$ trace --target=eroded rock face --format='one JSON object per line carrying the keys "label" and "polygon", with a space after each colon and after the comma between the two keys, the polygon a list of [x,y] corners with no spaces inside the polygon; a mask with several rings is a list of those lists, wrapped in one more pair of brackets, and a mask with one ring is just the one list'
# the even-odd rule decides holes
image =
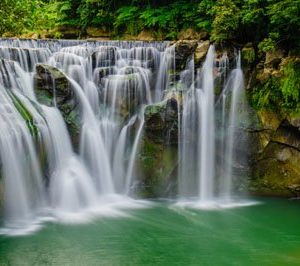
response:
{"label": "eroded rock face", "polygon": [[148,105],[145,109],[145,134],[156,143],[176,144],[178,140],[178,103],[176,97],[171,97],[165,101],[152,105]]}
{"label": "eroded rock face", "polygon": [[177,150],[178,138],[178,95],[176,93],[167,96],[165,101],[152,105],[147,106],[145,110],[145,116],[144,135],[141,142],[141,149],[139,155],[139,164],[143,174],[142,180],[139,180],[139,189],[142,195],[148,197],[158,197],[174,195],[176,191],[178,154]]}
{"label": "eroded rock face", "polygon": [[156,39],[155,36],[154,32],[149,30],[145,30],[145,29],[143,30],[138,34],[137,39],[141,41],[154,41]]}
{"label": "eroded rock face", "polygon": [[195,64],[196,66],[200,66],[204,60],[208,51],[210,44],[210,42],[208,41],[201,41],[203,42],[198,42],[195,52]]}
{"label": "eroded rock face", "polygon": [[209,36],[207,32],[205,31],[195,31],[194,29],[190,28],[188,28],[180,31],[177,36],[177,39],[182,40],[204,40],[208,39]]}
{"label": "eroded rock face", "polygon": [[253,163],[253,178],[250,183],[250,191],[255,193],[269,195],[292,196],[300,196],[299,190],[300,186],[300,133],[299,129],[290,123],[286,118],[282,117],[275,113],[270,111],[263,110],[257,113],[261,123],[255,134],[256,134],[255,141],[257,141],[257,146],[256,157]]}
{"label": "eroded rock face", "polygon": [[110,39],[111,35],[111,33],[104,29],[100,28],[93,27],[89,27],[86,29],[86,33],[88,37],[90,37],[95,38],[93,37],[104,39]]}
{"label": "eroded rock face", "polygon": [[176,69],[177,71],[181,71],[185,69],[187,60],[193,55],[198,45],[196,40],[180,40],[175,43],[175,59]]}
{"label": "eroded rock face", "polygon": [[63,117],[66,123],[73,142],[76,148],[78,146],[79,140],[80,124],[80,120],[79,113],[77,109],[78,102],[76,101],[75,96],[65,75],[61,71],[54,67],[44,64],[36,64],[36,72],[34,77],[35,87],[35,91],[37,98],[39,102],[48,106],[57,106],[60,110]]}

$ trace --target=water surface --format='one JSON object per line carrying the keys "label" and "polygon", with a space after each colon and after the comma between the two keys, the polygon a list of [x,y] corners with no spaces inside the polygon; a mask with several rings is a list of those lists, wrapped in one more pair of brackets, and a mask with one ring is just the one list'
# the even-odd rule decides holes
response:
{"label": "water surface", "polygon": [[101,218],[89,224],[71,225],[52,223],[46,224],[43,229],[31,235],[15,237],[0,236],[0,265],[300,265],[300,202],[282,199],[262,199],[262,204],[245,207],[229,209],[199,210],[176,207],[171,202],[156,202],[148,208],[128,211],[129,217],[113,218]]}

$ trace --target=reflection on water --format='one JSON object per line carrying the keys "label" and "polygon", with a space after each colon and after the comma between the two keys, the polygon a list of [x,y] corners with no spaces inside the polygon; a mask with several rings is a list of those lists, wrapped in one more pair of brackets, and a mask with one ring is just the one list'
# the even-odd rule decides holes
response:
{"label": "reflection on water", "polygon": [[0,265],[300,265],[300,228],[299,224],[300,212],[299,201],[264,199],[258,200],[261,204],[235,208],[222,208],[206,210],[174,205],[172,202],[153,202],[150,206],[146,204],[147,208],[132,209],[126,212],[128,216],[113,218],[101,218],[89,224],[80,224],[68,225],[53,223],[49,223],[40,231],[32,235],[17,237],[0,236]]}

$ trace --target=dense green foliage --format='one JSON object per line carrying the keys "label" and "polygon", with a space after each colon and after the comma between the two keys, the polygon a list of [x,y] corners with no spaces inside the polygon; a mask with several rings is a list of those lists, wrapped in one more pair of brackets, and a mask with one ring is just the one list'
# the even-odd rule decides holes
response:
{"label": "dense green foliage", "polygon": [[[276,49],[282,49],[291,54],[299,53],[300,45],[300,0],[164,0],[158,1],[150,0],[33,0],[0,0],[0,35],[9,36],[21,35],[30,37],[33,32],[35,37],[50,37],[55,38],[84,37],[88,35],[89,29],[93,28],[109,33],[111,37],[120,38],[130,35],[137,36],[140,32],[150,33],[155,39],[176,39],[180,31],[191,28],[196,32],[206,32],[210,40],[221,44],[232,43],[246,44],[251,43],[251,47],[243,51],[243,58],[249,64],[254,64],[258,54],[260,56],[267,52],[271,52]],[[253,105],[259,107],[278,107],[282,109],[300,109],[300,79],[299,63],[289,63],[282,68],[280,77],[271,75],[265,82],[261,84],[253,91],[252,100]],[[67,29],[76,30],[74,35],[68,35],[63,32]]]}
{"label": "dense green foliage", "polygon": [[276,111],[283,111],[283,112],[291,110],[295,112],[300,112],[300,62],[294,59],[290,59],[282,66],[277,75],[273,75],[266,79],[257,86],[252,92],[252,104],[259,109],[264,108],[274,109]]}
{"label": "dense green foliage", "polygon": [[96,27],[113,32],[115,36],[120,36],[125,33],[135,35],[147,28],[165,39],[174,39],[180,30],[190,28],[200,31],[209,32],[211,40],[218,42],[234,41],[245,43],[250,41],[259,44],[259,49],[265,52],[273,49],[277,46],[283,46],[289,48],[299,47],[300,25],[300,0],[294,0],[178,0],[174,1],[170,0],[157,1],[153,0],[144,0],[140,1],[134,0],[48,0],[2,0],[0,4],[0,35],[8,32],[14,35],[29,31],[50,30],[59,27],[77,27],[84,37],[87,27]]}

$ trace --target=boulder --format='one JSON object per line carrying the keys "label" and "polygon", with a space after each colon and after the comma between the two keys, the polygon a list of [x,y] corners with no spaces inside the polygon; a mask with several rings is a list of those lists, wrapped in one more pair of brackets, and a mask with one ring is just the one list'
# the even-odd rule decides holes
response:
{"label": "boulder", "polygon": [[195,52],[194,57],[196,66],[200,66],[204,60],[208,51],[210,44],[210,42],[208,41],[201,41],[203,42],[198,42]]}
{"label": "boulder", "polygon": [[185,69],[187,60],[192,56],[193,56],[198,44],[196,40],[180,40],[175,43],[175,61],[176,69],[177,71],[181,71]]}
{"label": "boulder", "polygon": [[153,105],[148,105],[145,109],[145,114],[144,112],[145,120],[145,134],[152,140],[156,143],[173,144],[177,144],[178,140],[178,102],[176,97],[170,97],[164,101]]}
{"label": "boulder", "polygon": [[79,142],[80,122],[79,112],[76,108],[78,104],[73,91],[70,86],[69,82],[67,78],[61,71],[54,67],[44,64],[36,64],[36,72],[34,78],[35,87],[35,91],[37,98],[39,102],[48,106],[57,106],[60,110],[63,117],[66,123],[74,145],[77,147]]}
{"label": "boulder", "polygon": [[144,114],[145,121],[144,128],[144,133],[141,142],[141,147],[138,158],[138,163],[143,173],[138,181],[138,189],[144,197],[164,197],[176,194],[178,154],[177,150],[178,142],[178,107],[179,101],[175,91],[173,94],[169,94],[163,102],[146,106]]}

